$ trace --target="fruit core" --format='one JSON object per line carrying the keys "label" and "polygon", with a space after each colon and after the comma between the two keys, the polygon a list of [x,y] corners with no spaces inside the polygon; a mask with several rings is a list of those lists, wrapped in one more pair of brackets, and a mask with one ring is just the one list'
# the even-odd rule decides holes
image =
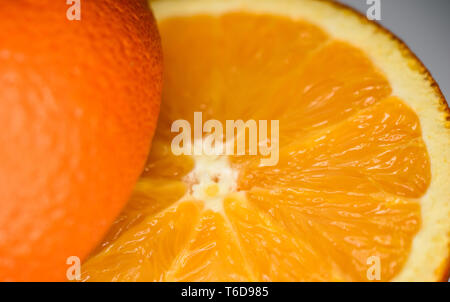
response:
{"label": "fruit core", "polygon": [[202,154],[202,155],[193,155],[195,165],[192,171],[184,177],[184,181],[188,186],[188,190],[186,196],[182,199],[194,199],[203,201],[205,207],[214,211],[223,213],[223,202],[229,194],[237,192],[237,182],[238,172],[232,168],[229,162],[228,156],[222,155],[210,155]]}

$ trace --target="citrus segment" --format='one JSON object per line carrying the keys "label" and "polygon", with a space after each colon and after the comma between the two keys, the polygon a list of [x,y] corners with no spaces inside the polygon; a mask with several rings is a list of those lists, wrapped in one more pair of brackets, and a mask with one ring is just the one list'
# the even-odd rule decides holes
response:
{"label": "citrus segment", "polygon": [[215,280],[220,282],[227,281],[248,281],[253,279],[244,259],[234,234],[229,224],[221,214],[208,210],[203,213],[203,214],[196,228],[193,238],[186,249],[178,257],[167,276],[167,281],[208,281]]}
{"label": "citrus segment", "polygon": [[330,263],[327,255],[318,255],[309,243],[299,240],[301,236],[295,238],[284,229],[280,228],[272,222],[263,214],[250,207],[244,202],[237,198],[230,198],[225,201],[225,209],[226,213],[234,227],[240,241],[242,249],[244,250],[251,268],[259,281],[314,281],[335,280],[340,278],[338,274],[333,269],[332,262]]}
{"label": "citrus segment", "polygon": [[257,159],[244,162],[237,160],[242,170],[240,181],[240,188],[245,189],[254,186],[284,186],[288,187],[305,186],[313,186],[317,189],[330,183],[319,178],[329,175],[343,175],[343,180],[336,179],[332,184],[339,183],[338,187],[349,190],[357,184],[346,181],[345,176],[356,176],[361,183],[366,179],[379,185],[381,190],[394,194],[405,196],[411,198],[419,198],[425,193],[431,179],[429,162],[427,152],[421,136],[420,124],[416,114],[401,101],[396,98],[388,98],[352,116],[333,127],[311,134],[304,134],[304,138],[285,145],[280,151],[280,163],[273,167],[258,167]]}
{"label": "citrus segment", "polygon": [[[349,189],[344,192],[335,190],[325,191],[303,189],[299,190],[286,189],[272,190],[252,189],[247,195],[252,204],[271,217],[281,225],[285,231],[308,242],[317,254],[328,257],[346,273],[348,279],[341,280],[348,280],[367,281],[367,260],[374,256],[379,257],[381,263],[386,264],[381,266],[381,276],[387,280],[393,277],[401,268],[411,244],[410,239],[418,230],[420,226],[420,206],[415,202],[409,202],[397,197],[375,193],[368,195]],[[323,259],[316,259],[323,262]]]}
{"label": "citrus segment", "polygon": [[154,216],[150,215],[140,223],[125,232],[95,256],[89,259],[84,265],[82,279],[86,281],[162,281],[175,258],[187,243],[192,232],[192,226],[198,221],[200,208],[198,204],[190,202],[185,202],[170,208]]}

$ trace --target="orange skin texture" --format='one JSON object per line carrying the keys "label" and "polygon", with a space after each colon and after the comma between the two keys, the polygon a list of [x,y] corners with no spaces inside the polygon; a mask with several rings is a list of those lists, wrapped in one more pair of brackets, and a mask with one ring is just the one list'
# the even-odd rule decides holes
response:
{"label": "orange skin texture", "polygon": [[81,1],[81,21],[69,21],[65,16],[69,6],[64,1],[44,0],[16,0],[0,2],[0,153],[0,281],[66,281],[67,257],[76,256],[83,260],[97,244],[126,203],[134,185],[144,167],[157,121],[162,89],[162,55],[159,35],[154,18],[145,0],[107,0]]}

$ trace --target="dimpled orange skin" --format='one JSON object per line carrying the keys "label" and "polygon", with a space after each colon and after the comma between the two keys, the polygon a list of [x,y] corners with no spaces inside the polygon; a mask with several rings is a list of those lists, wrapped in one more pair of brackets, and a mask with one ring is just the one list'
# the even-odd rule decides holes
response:
{"label": "dimpled orange skin", "polygon": [[66,1],[42,0],[15,0],[0,3],[0,262],[0,281],[66,281],[67,257],[76,256],[83,260],[97,244],[126,203],[133,187],[143,168],[155,128],[161,96],[162,76],[162,58],[160,40],[153,16],[145,0],[109,0],[81,1],[81,21],[68,21]]}

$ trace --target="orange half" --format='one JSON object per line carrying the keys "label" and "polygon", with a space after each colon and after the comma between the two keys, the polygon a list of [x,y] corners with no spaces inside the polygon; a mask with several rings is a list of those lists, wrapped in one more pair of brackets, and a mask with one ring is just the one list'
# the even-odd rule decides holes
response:
{"label": "orange half", "polygon": [[[387,32],[353,12],[333,3],[318,1],[160,1],[152,4],[162,37],[165,66],[163,102],[159,125],[147,166],[129,204],[98,248],[82,267],[82,280],[95,281],[368,281],[409,280],[432,281],[444,278],[449,256],[450,212],[450,187],[448,107],[431,77],[404,45]],[[180,118],[193,123],[194,112],[202,112],[204,120],[279,120],[279,161],[274,167],[261,165],[262,155],[225,156],[175,156],[171,151],[171,124]]]}

